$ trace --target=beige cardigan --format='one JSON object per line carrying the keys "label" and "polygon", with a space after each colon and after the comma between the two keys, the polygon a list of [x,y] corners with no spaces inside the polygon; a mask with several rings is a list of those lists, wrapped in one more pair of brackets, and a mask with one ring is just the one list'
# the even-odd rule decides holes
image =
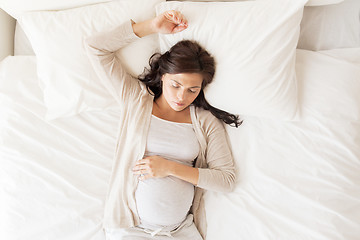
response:
{"label": "beige cardigan", "polygon": [[[94,35],[85,40],[85,46],[91,62],[102,83],[119,104],[122,113],[119,122],[119,127],[113,165],[105,207],[103,224],[103,228],[125,228],[135,226],[140,223],[135,200],[135,196],[138,180],[131,172],[136,160],[141,159],[145,152],[146,143],[153,103],[153,97],[147,90],[144,84],[126,72],[115,52],[139,38],[134,34],[130,20],[111,31]],[[204,207],[202,199],[203,189],[224,192],[229,192],[234,188],[235,178],[235,168],[226,132],[223,123],[215,117],[208,111],[190,106],[191,118],[200,146],[200,150],[195,167],[199,168],[199,177],[191,210],[194,216],[194,221],[201,234],[205,239],[206,231],[206,221]]]}

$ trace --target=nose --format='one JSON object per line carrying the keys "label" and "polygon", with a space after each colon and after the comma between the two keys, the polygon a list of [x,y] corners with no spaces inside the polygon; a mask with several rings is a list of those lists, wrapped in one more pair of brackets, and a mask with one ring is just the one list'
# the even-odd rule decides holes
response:
{"label": "nose", "polygon": [[185,97],[185,91],[183,90],[179,90],[177,94],[177,96],[178,100],[183,101]]}

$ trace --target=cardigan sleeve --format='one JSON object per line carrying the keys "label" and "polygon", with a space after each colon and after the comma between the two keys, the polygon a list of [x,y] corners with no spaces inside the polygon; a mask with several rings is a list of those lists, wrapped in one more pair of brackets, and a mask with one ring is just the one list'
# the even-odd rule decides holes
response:
{"label": "cardigan sleeve", "polygon": [[207,144],[205,157],[207,165],[207,168],[199,168],[199,177],[197,186],[204,189],[209,190],[220,192],[231,192],[235,186],[236,178],[234,162],[228,138],[227,133],[224,126],[221,121],[212,116],[214,118],[209,125],[205,130]]}
{"label": "cardigan sleeve", "polygon": [[127,73],[119,58],[116,56],[116,51],[136,40],[140,38],[134,34],[130,20],[107,32],[101,32],[86,38],[84,42],[84,46],[91,63],[102,84],[107,90],[116,100],[119,104],[123,104],[124,102],[131,94],[136,95],[141,90],[140,83],[138,80]]}

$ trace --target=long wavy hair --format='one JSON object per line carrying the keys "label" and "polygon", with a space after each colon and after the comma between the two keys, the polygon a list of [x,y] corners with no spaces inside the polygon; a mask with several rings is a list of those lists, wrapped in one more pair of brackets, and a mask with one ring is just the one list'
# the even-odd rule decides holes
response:
{"label": "long wavy hair", "polygon": [[199,94],[192,104],[196,106],[210,111],[215,117],[232,126],[237,127],[242,124],[238,116],[216,108],[210,105],[205,98],[203,89],[210,83],[212,82],[215,72],[215,61],[213,57],[195,41],[188,40],[184,40],[177,43],[166,52],[164,54],[156,53],[152,55],[149,61],[150,69],[145,68],[144,73],[137,78],[146,85],[149,92],[153,94],[155,99],[159,97],[162,93],[162,76],[166,73],[170,74],[189,73],[200,73],[203,77],[202,85]]}

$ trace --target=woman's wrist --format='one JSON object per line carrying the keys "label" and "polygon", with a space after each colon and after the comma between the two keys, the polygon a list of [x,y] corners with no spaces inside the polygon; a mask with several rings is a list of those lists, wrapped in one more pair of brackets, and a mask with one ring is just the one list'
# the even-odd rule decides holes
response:
{"label": "woman's wrist", "polygon": [[141,38],[151,34],[157,33],[156,32],[155,28],[153,24],[153,19],[150,19],[145,21],[137,23],[136,23],[132,20],[131,19],[133,31],[135,34],[136,35]]}
{"label": "woman's wrist", "polygon": [[183,180],[191,183],[196,186],[198,182],[199,176],[199,172],[198,168],[196,168],[178,163],[173,161],[169,161],[169,168],[168,174],[169,176],[173,176]]}

